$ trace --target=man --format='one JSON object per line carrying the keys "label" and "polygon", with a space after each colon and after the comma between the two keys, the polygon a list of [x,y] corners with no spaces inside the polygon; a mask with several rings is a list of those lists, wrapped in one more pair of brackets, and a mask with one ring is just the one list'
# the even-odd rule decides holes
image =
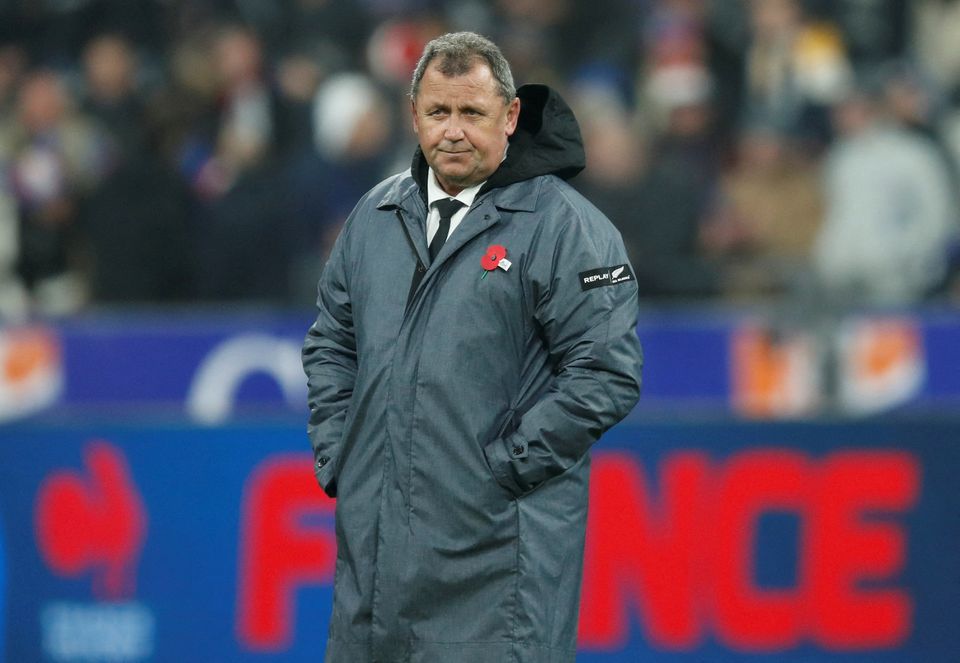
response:
{"label": "man", "polygon": [[497,47],[477,34],[456,32],[429,42],[412,78],[411,109],[419,144],[410,170],[383,181],[360,200],[337,241],[319,283],[318,316],[305,341],[304,364],[309,380],[310,427],[317,479],[328,495],[337,496],[338,555],[327,662],[399,661],[476,663],[573,661],[587,506],[590,444],[631,410],[638,397],[641,354],[636,332],[637,290],[620,236],[606,218],[562,180],[583,169],[583,152],[576,120],[559,96],[541,85],[515,89],[509,67]]}
{"label": "man", "polygon": [[951,251],[958,236],[954,185],[949,167],[932,142],[888,120],[875,87],[863,84],[835,107],[833,117],[839,137],[827,152],[824,170],[825,217],[813,244],[812,263],[817,285],[827,300],[839,304],[899,306],[921,302],[942,286],[947,274]]}

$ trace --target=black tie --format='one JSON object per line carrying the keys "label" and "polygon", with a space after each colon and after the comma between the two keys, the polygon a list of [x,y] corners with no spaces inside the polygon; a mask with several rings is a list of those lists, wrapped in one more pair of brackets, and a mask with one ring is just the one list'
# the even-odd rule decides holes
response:
{"label": "black tie", "polygon": [[435,260],[446,240],[449,233],[451,217],[465,204],[457,199],[449,198],[437,201],[434,204],[440,215],[439,227],[432,240],[429,245],[429,252],[431,263]]}

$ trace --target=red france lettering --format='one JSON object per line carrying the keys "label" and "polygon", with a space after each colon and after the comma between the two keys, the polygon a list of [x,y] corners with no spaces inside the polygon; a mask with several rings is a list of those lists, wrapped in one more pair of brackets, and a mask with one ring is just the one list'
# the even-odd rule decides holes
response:
{"label": "red france lettering", "polygon": [[[918,499],[921,470],[915,455],[901,451],[852,450],[836,452],[816,461],[802,451],[783,449],[748,449],[731,455],[725,463],[712,469],[703,452],[677,452],[665,457],[659,467],[659,498],[650,490],[635,457],[627,453],[598,454],[594,461],[580,622],[580,644],[585,648],[611,651],[624,648],[630,636],[630,612],[636,610],[649,643],[657,649],[693,651],[709,628],[729,649],[741,651],[783,651],[809,641],[829,651],[890,649],[902,644],[912,629],[912,601],[908,589],[891,586],[906,563],[906,529],[893,518],[910,510]],[[764,588],[757,582],[758,524],[764,515],[784,513],[798,517],[797,557],[795,586]]]}
{"label": "red france lettering", "polygon": [[731,647],[743,650],[782,650],[796,645],[801,637],[803,625],[803,589],[760,589],[755,581],[758,521],[764,513],[789,512],[804,518],[807,500],[808,462],[804,455],[795,451],[771,449],[740,453],[730,458],[717,478],[712,504],[711,568],[713,621],[719,639]]}
{"label": "red france lettering", "polygon": [[257,467],[248,480],[244,496],[239,573],[238,612],[238,636],[250,649],[275,650],[286,648],[292,639],[296,590],[303,585],[328,583],[332,581],[336,555],[335,535],[331,528],[305,525],[303,517],[312,515],[325,517],[333,515],[334,503],[318,488],[311,472],[312,463],[309,454],[287,454],[270,458]]}
{"label": "red france lettering", "polygon": [[912,599],[904,589],[878,585],[893,580],[905,565],[906,535],[902,525],[889,520],[879,521],[875,516],[902,513],[913,507],[918,498],[921,472],[916,458],[907,452],[879,450],[875,451],[846,451],[834,453],[819,467],[815,477],[816,488],[805,570],[815,602],[810,617],[813,635],[817,643],[830,650],[857,650],[891,648],[904,643],[912,628]]}
{"label": "red france lettering", "polygon": [[699,517],[707,474],[707,459],[703,453],[682,453],[669,456],[659,467],[661,500],[654,499],[633,456],[623,453],[607,453],[596,457],[592,471],[591,490],[579,635],[581,645],[588,648],[611,650],[624,647],[629,637],[629,605],[640,609],[649,641],[655,646],[667,649],[685,649],[693,647],[701,638],[701,620],[696,610],[699,581],[694,560],[703,523]]}

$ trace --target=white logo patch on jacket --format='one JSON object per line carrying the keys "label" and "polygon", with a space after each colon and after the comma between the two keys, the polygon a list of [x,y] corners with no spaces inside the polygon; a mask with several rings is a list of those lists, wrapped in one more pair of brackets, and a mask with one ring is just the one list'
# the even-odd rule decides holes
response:
{"label": "white logo patch on jacket", "polygon": [[633,280],[633,275],[628,264],[623,264],[610,267],[598,268],[579,273],[580,284],[583,291],[607,285],[614,285]]}

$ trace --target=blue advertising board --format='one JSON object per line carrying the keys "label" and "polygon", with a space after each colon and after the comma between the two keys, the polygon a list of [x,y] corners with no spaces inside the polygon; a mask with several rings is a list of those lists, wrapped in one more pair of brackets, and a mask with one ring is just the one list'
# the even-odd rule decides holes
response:
{"label": "blue advertising board", "polygon": [[[960,472],[960,311],[852,312],[827,320],[784,320],[764,311],[644,311],[638,330],[646,355],[643,397],[633,414],[599,443],[594,458],[579,641],[579,661],[947,661],[960,647],[951,618],[960,612],[960,561],[952,553],[960,540],[956,478]],[[299,352],[310,314],[182,312],[118,313],[0,329],[0,661],[199,661],[316,660],[324,645],[335,554],[332,504],[314,484],[304,431],[306,388]]]}
{"label": "blue advertising board", "polygon": [[[720,413],[753,419],[793,419],[841,413],[856,416],[898,411],[956,410],[960,403],[960,339],[960,311],[924,311],[852,313],[825,320],[783,322],[774,312],[693,311],[643,311],[637,331],[645,349],[644,393],[636,411],[652,415]],[[187,418],[200,424],[221,424],[249,416],[305,416],[305,381],[300,364],[300,346],[311,320],[310,313],[232,312],[216,313],[192,311],[174,314],[102,314],[54,323],[0,329],[0,360],[14,369],[0,372],[0,423],[35,415],[141,412]]]}
{"label": "blue advertising board", "polygon": [[[577,661],[591,663],[650,661],[925,661],[954,661],[960,640],[953,618],[960,613],[960,559],[955,553],[959,535],[960,419],[889,418],[854,422],[762,423],[716,418],[682,422],[634,417],[609,432],[595,449]],[[119,423],[91,419],[48,424],[33,420],[0,428],[0,507],[6,568],[5,654],[8,661],[316,661],[323,650],[331,602],[334,555],[333,503],[314,485],[303,424],[298,421],[203,426],[157,422]]]}
{"label": "blue advertising board", "polygon": [[0,663],[5,660],[5,635],[7,622],[5,614],[6,590],[6,560],[4,546],[4,530],[2,517],[0,517]]}

